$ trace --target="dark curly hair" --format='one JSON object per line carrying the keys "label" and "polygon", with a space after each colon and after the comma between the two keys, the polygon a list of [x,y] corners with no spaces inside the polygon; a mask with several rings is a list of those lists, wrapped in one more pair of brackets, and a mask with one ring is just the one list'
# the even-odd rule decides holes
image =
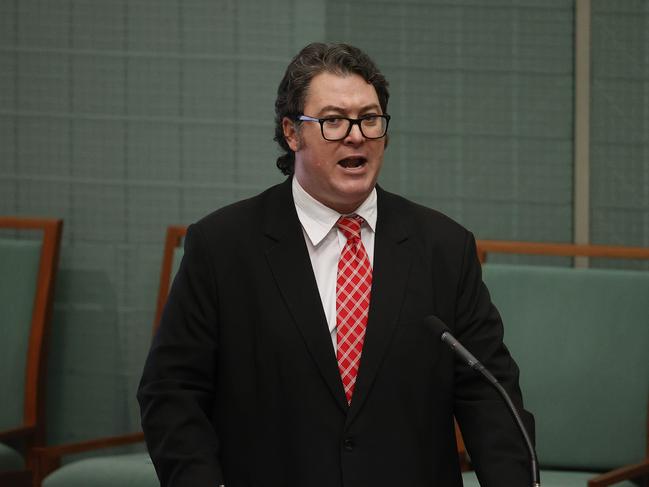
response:
{"label": "dark curly hair", "polygon": [[291,61],[278,88],[275,104],[275,134],[274,139],[285,153],[277,158],[277,166],[283,174],[290,175],[294,173],[295,154],[289,147],[284,137],[282,122],[285,116],[294,121],[302,113],[308,88],[312,79],[317,75],[323,72],[328,72],[336,74],[358,74],[375,88],[383,114],[387,112],[387,106],[389,97],[388,82],[369,56],[361,50],[348,44],[312,43],[302,49]]}

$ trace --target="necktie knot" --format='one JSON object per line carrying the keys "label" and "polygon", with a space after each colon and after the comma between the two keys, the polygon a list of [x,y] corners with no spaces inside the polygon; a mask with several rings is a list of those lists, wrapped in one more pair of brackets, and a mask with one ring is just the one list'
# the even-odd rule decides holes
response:
{"label": "necktie knot", "polygon": [[343,234],[348,241],[361,238],[361,234],[360,231],[362,222],[364,221],[363,218],[355,214],[348,216],[343,216],[338,220],[336,224]]}

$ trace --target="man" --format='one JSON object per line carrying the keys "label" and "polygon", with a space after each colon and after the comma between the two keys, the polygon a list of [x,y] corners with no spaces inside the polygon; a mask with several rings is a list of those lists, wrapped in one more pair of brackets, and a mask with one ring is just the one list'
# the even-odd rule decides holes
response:
{"label": "man", "polygon": [[529,465],[524,445],[508,411],[494,390],[458,360],[421,321],[434,314],[499,378],[531,425],[531,416],[523,411],[516,366],[502,342],[502,323],[482,282],[473,235],[449,218],[376,187],[386,145],[389,121],[387,81],[364,52],[344,44],[310,44],[292,60],[279,87],[276,105],[276,139],[286,152],[277,162],[289,179],[255,197],[218,210],[188,228],[185,253],[146,364],[138,395],[148,447],[163,486],[290,487],[449,487],[461,485],[452,416],[457,417],[483,486],[502,487],[529,485]]}

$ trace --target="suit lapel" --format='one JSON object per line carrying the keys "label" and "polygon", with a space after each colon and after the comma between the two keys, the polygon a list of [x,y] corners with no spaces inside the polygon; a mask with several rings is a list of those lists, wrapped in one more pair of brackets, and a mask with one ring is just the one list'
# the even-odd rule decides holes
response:
{"label": "suit lapel", "polygon": [[369,393],[384,356],[387,351],[390,341],[398,320],[401,307],[405,294],[406,285],[411,263],[411,259],[407,244],[408,234],[397,211],[387,203],[385,193],[378,187],[378,216],[375,239],[373,277],[370,307],[368,322],[359,371],[347,420],[347,424],[351,423],[360,410]]}
{"label": "suit lapel", "polygon": [[291,184],[290,179],[279,187],[277,192],[270,198],[265,219],[265,234],[271,240],[266,252],[267,260],[282,295],[309,350],[333,396],[342,409],[346,411],[348,408],[319,293],[301,228],[291,193]]}

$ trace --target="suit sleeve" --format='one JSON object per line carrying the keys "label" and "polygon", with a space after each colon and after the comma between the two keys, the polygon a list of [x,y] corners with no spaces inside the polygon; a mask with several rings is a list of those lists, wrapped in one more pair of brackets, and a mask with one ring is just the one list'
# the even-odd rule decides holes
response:
{"label": "suit sleeve", "polygon": [[[455,413],[469,454],[482,487],[521,486],[530,485],[531,475],[529,455],[524,442],[511,414],[497,391],[476,372],[457,359],[456,374]],[[475,239],[467,231],[456,310],[455,335],[494,375],[512,398],[532,439],[534,436],[534,420],[532,415],[523,409],[523,402],[519,382],[519,369],[503,342],[503,323],[497,310],[492,303],[487,289],[482,280],[481,266],[477,258]]]}
{"label": "suit sleeve", "polygon": [[212,420],[216,403],[216,360],[218,348],[216,286],[207,244],[199,228],[190,225],[185,240],[185,252],[178,272],[173,283],[157,334],[154,339],[146,361],[138,392],[143,428],[147,445],[162,487],[214,487],[223,483],[223,475],[219,461],[219,439]]}

